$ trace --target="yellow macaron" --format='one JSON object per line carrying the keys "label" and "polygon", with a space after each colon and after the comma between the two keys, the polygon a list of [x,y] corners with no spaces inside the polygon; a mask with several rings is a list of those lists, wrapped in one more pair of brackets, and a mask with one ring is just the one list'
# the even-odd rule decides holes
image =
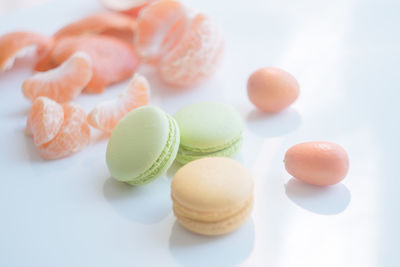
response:
{"label": "yellow macaron", "polygon": [[221,157],[211,157],[193,161],[182,167],[173,177],[171,187],[171,195],[174,213],[180,223],[186,228],[197,233],[207,235],[218,235],[230,232],[236,229],[246,221],[252,211],[253,201],[253,181],[250,172],[242,165],[233,159]]}

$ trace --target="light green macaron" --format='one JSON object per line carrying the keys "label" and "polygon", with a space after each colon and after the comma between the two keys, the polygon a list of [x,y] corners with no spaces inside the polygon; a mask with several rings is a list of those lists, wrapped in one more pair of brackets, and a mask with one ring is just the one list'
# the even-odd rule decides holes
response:
{"label": "light green macaron", "polygon": [[223,103],[213,102],[200,102],[185,107],[179,110],[174,116],[179,126],[181,135],[180,142],[180,146],[176,160],[181,163],[185,164],[191,161],[205,157],[232,157],[240,148],[242,143],[243,121],[239,113],[232,107]]}
{"label": "light green macaron", "polygon": [[127,114],[117,125],[114,129],[109,140],[106,153],[106,159],[107,165],[112,176],[119,181],[126,182],[132,185],[140,185],[148,183],[165,173],[172,164],[176,156],[179,147],[180,139],[180,133],[176,122],[173,118],[157,107],[153,106],[145,106],[136,109]]}

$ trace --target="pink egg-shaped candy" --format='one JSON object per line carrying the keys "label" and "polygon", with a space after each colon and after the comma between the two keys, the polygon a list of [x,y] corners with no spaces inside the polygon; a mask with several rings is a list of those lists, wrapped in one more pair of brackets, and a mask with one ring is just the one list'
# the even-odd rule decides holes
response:
{"label": "pink egg-shaped candy", "polygon": [[298,97],[299,93],[299,85],[296,79],[289,73],[281,69],[270,67],[265,67],[256,71],[249,77],[247,85],[247,90],[250,101],[259,109],[265,112],[276,113],[290,106]]}
{"label": "pink egg-shaped candy", "polygon": [[307,183],[319,186],[329,186],[338,183],[345,178],[349,168],[349,159],[347,153],[340,145],[329,142],[306,142],[304,143],[296,144],[286,151],[284,162],[286,170],[294,177],[306,183]]}

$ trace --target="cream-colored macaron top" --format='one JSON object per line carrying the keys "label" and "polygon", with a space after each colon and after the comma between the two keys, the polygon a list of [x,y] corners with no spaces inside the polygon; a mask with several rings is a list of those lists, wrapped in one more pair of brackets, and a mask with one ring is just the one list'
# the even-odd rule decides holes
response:
{"label": "cream-colored macaron top", "polygon": [[193,161],[179,169],[172,179],[171,190],[172,198],[185,208],[192,209],[199,211],[215,212],[228,210],[242,205],[252,197],[253,193],[253,182],[250,172],[242,165],[233,159],[220,157],[211,157]]}

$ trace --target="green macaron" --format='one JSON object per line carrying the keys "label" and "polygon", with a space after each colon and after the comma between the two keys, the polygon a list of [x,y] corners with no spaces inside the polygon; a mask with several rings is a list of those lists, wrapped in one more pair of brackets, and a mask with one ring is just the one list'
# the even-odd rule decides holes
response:
{"label": "green macaron", "polygon": [[117,125],[114,129],[109,140],[106,153],[106,159],[107,165],[112,176],[119,181],[126,182],[132,185],[140,185],[148,183],[165,173],[172,164],[176,156],[179,147],[180,139],[180,133],[175,119],[167,114],[159,108],[154,106],[145,106],[136,109],[127,114]]}
{"label": "green macaron", "polygon": [[180,142],[180,146],[176,160],[181,163],[185,164],[191,161],[205,157],[232,157],[240,148],[242,143],[243,121],[239,113],[232,107],[223,103],[213,102],[200,102],[185,107],[179,110],[174,116],[179,126],[181,135]]}

